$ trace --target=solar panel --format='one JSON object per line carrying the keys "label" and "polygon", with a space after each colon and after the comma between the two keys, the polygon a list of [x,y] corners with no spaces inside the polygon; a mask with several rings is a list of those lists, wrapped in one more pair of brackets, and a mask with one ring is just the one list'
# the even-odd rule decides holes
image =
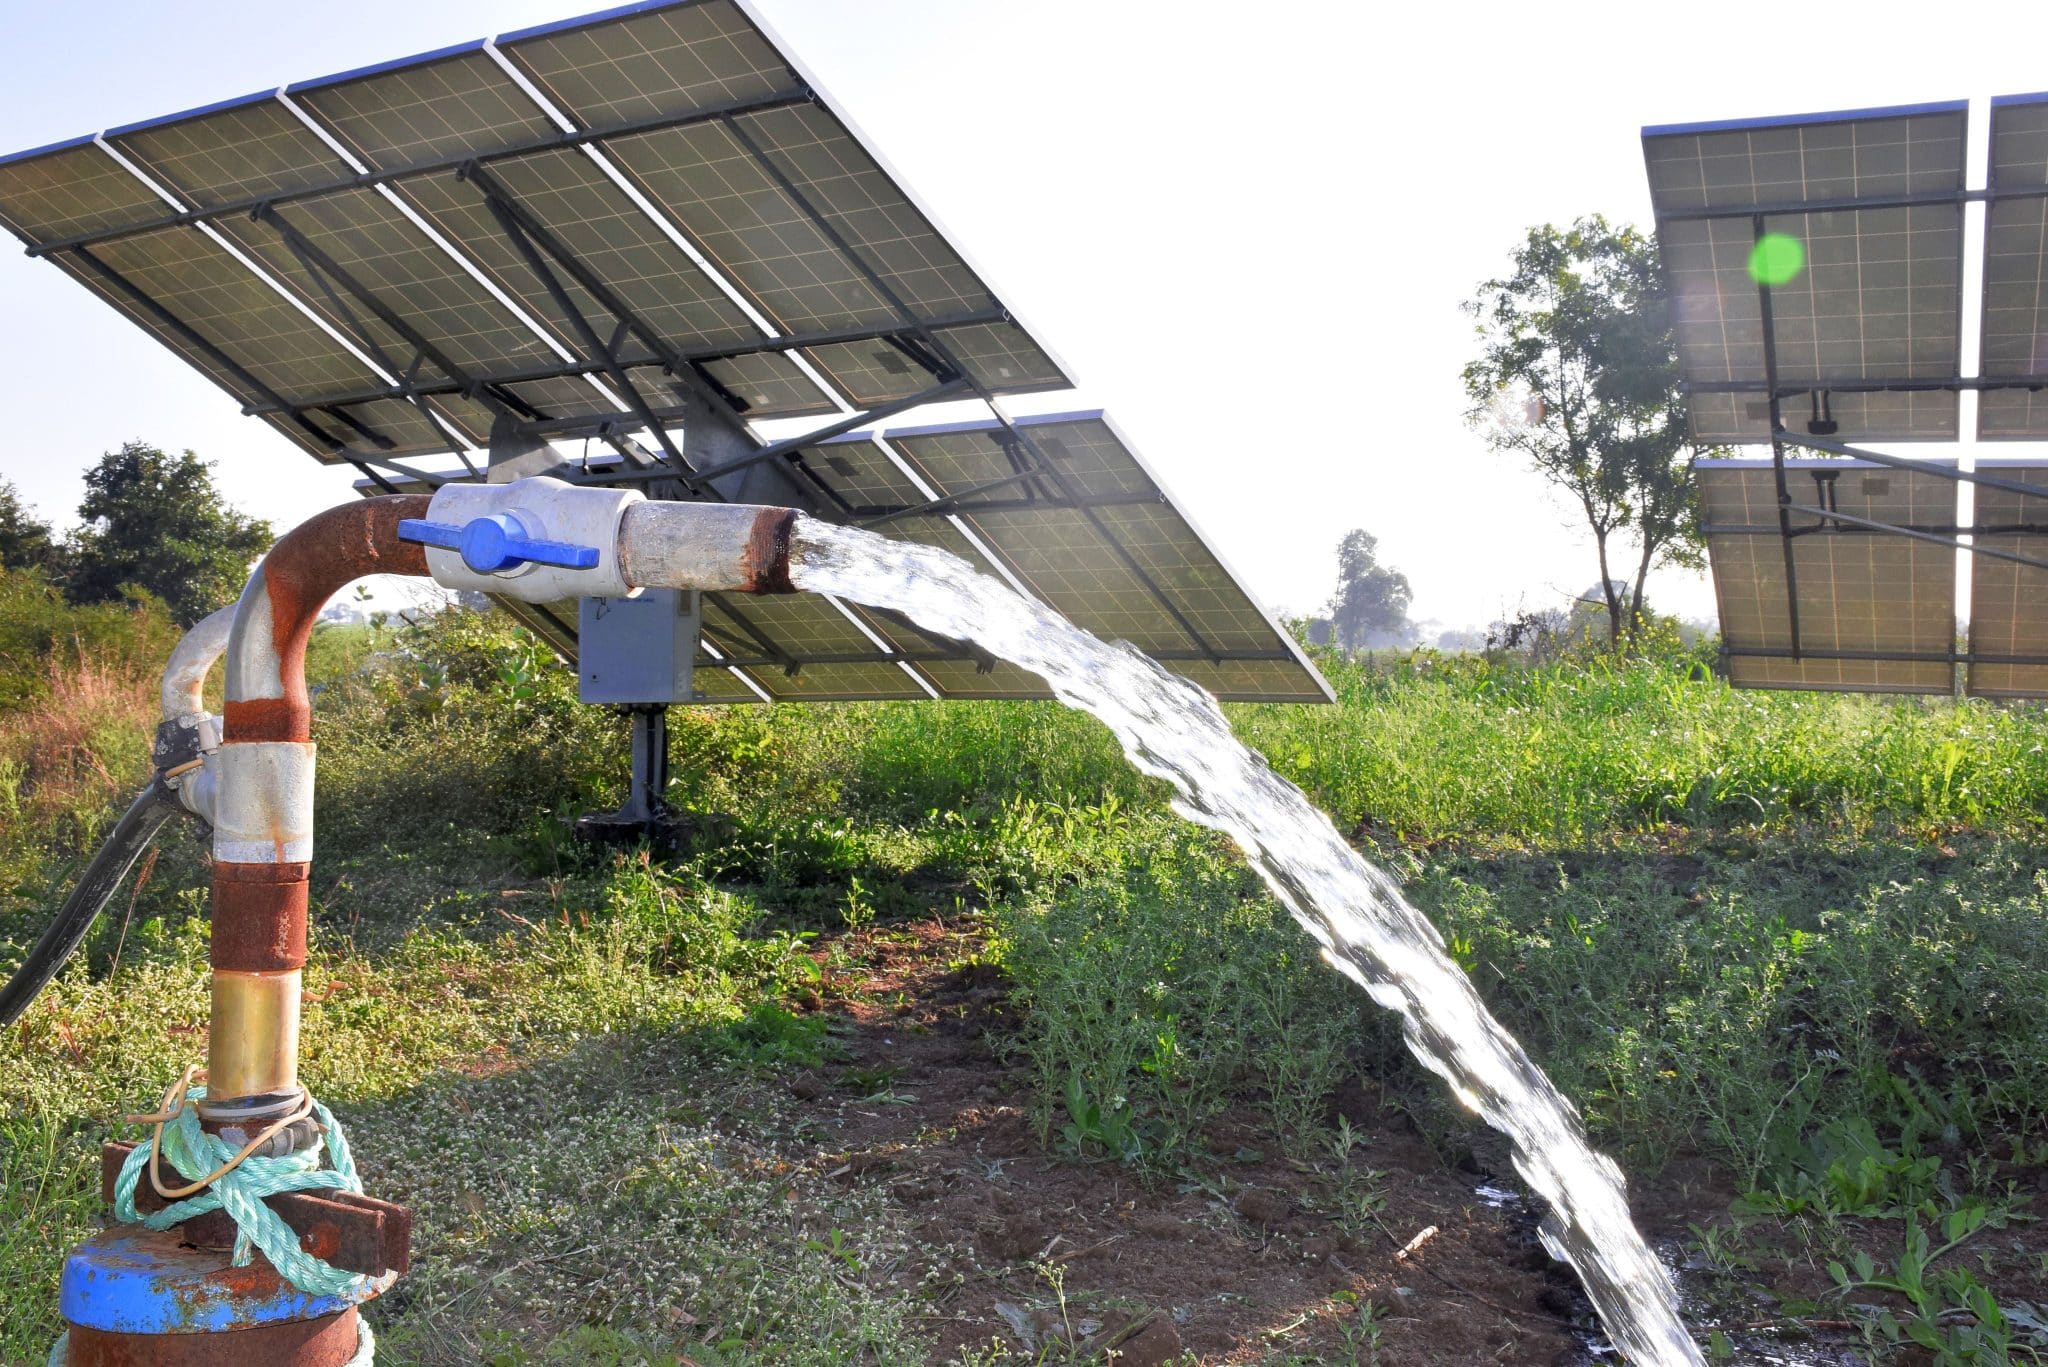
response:
{"label": "solar panel", "polygon": [[[1077,624],[1099,635],[1129,641],[1194,678],[1203,669],[1219,696],[1297,701],[1320,696],[1320,683],[1305,667],[1293,640],[1248,596],[1103,414],[1087,412],[1020,419],[1013,428],[989,421],[894,429],[883,433],[880,447],[861,434],[822,444],[805,464],[851,511],[849,519],[893,531],[905,520],[895,512],[947,501],[903,534],[928,543],[948,544],[928,523],[959,518],[958,541],[947,547],[982,562],[982,546],[1008,575]],[[874,461],[882,449],[894,453],[916,480]],[[1035,681],[1015,696],[1049,696]]]}
{"label": "solar panel", "polygon": [[[1068,376],[807,77],[736,0],[646,0],[610,11],[264,92],[0,159],[0,223],[203,372],[245,408],[320,460],[356,464],[367,492],[481,477],[491,449],[526,464],[553,439],[562,471],[595,482],[643,479],[654,494],[791,501],[816,515],[947,548],[1041,596],[1088,627],[1141,644],[1226,697],[1322,701],[1328,690],[1099,413],[1011,420],[998,398],[1071,386]],[[713,700],[1046,696],[1039,680],[890,614],[808,597],[774,600],[710,596],[704,604],[698,690]],[[990,421],[836,436],[937,400],[980,399]],[[757,419],[850,414],[762,458]],[[567,653],[575,649],[576,614],[521,604],[519,618]]]}
{"label": "solar panel", "polygon": [[[1770,376],[1774,371],[1788,424],[1819,415],[1812,407],[1824,393],[1841,441],[1953,439],[1959,410],[1952,382],[1960,370],[1960,303],[1966,106],[1959,103],[1797,118],[1649,128],[1643,139],[1659,239],[1671,288],[1682,375],[1692,392],[1693,437],[1702,444],[1769,441]],[[1765,234],[1797,241],[1804,264],[1765,291],[1751,270],[1751,255]],[[1773,325],[1765,328],[1766,292]]]}
{"label": "solar panel", "polygon": [[[1989,186],[1993,196],[1986,211],[1981,368],[1987,376],[2038,378],[2048,386],[2048,287],[2044,287],[2044,246],[2048,246],[2048,199],[2038,194],[2048,183],[2048,94],[1994,99],[1991,112]],[[1985,390],[1979,401],[1979,437],[1986,440],[2048,438],[2048,391],[2017,386]],[[1999,198],[2001,193],[2023,196]]]}
{"label": "solar panel", "polygon": [[[2000,657],[2048,660],[2048,571],[1985,555],[1971,556],[1970,650],[1974,660],[1969,670],[1966,690],[1975,695],[1999,698],[2048,697],[2048,664],[2001,663]],[[2048,468],[2002,461],[1979,460],[1979,470],[2043,490],[2039,497],[1980,484],[1976,492],[1977,545],[2040,557],[2048,542]]]}
{"label": "solar panel", "polygon": [[[1775,472],[1769,461],[1702,460],[1697,473],[1730,680],[1747,687],[1948,694],[1953,691],[1955,550],[1803,512],[1792,514],[1790,578],[1780,533]],[[1956,518],[1956,483],[1940,475],[1841,460],[1786,461],[1787,489],[1794,502],[1869,521],[1953,535]]]}

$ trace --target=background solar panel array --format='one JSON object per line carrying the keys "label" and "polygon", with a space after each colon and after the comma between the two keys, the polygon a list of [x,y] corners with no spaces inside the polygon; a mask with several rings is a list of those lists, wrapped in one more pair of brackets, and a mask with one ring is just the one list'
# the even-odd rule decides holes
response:
{"label": "background solar panel array", "polygon": [[[1758,231],[1752,215],[1692,219],[1684,214],[1960,193],[1964,187],[1966,107],[1960,104],[1896,114],[1645,130],[1644,147],[1661,248],[1673,296],[1682,374],[1692,384],[1742,384],[1740,392],[1695,393],[1691,401],[1694,438],[1703,444],[1769,440],[1761,296],[1747,266]],[[1761,231],[1790,235],[1805,245],[1806,267],[1791,283],[1771,290],[1780,387],[1952,378],[1959,372],[1962,203],[1952,202],[1766,212]],[[1954,439],[1958,400],[1953,391],[1834,393],[1831,405],[1843,439]],[[1788,400],[1788,421],[1804,410]]]}
{"label": "background solar panel array", "polygon": [[[486,446],[496,421],[588,418],[622,411],[618,372],[657,410],[681,403],[694,368],[748,420],[836,412],[914,398],[959,369],[992,397],[1068,387],[1070,381],[735,0],[641,4],[252,96],[0,160],[0,221],[322,461],[372,462]],[[947,547],[1021,584],[1093,631],[1134,641],[1224,697],[1314,701],[1328,693],[1293,643],[1248,596],[1099,413],[838,438],[792,456],[791,469],[817,497],[815,512]],[[1039,680],[876,612],[815,598],[706,598],[699,688],[715,700],[1046,696]],[[520,613],[557,645],[574,649],[574,614],[544,607]]]}
{"label": "background solar panel array", "polygon": [[[1956,645],[1954,549],[1840,525],[1799,535],[1791,542],[1802,651],[1934,656],[1936,660],[1792,658],[1793,637],[1773,469],[1768,462],[1702,461],[1698,470],[1703,519],[1710,530],[1709,551],[1730,678],[1739,686],[1876,692],[1951,693],[1955,668],[1945,659]],[[1906,526],[1953,530],[1958,488],[1952,479],[1849,461],[1790,461],[1787,469],[1794,502],[1826,507],[1816,475],[1833,477],[1833,507],[1852,516]],[[1795,513],[1794,528],[1820,528],[1823,519]]]}

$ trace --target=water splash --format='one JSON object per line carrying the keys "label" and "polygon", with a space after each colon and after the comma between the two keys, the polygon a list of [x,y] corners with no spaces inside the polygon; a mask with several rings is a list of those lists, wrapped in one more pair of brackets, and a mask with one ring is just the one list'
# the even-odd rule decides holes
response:
{"label": "water splash", "polygon": [[1307,797],[1237,740],[1214,698],[1128,645],[1105,643],[943,551],[800,517],[793,542],[792,578],[797,587],[900,612],[940,636],[972,641],[1045,679],[1060,700],[1107,723],[1136,767],[1175,785],[1181,815],[1231,836],[1292,915],[1322,944],[1331,963],[1402,1018],[1408,1046],[1465,1103],[1514,1142],[1516,1170],[1551,1210],[1541,1229],[1546,1248],[1575,1267],[1615,1344],[1633,1364],[1686,1367],[1702,1360],[1681,1320],[1672,1280],[1632,1226],[1620,1169],[1589,1146],[1577,1113],[1511,1035],[1494,1020],[1428,920],[1405,900],[1391,878],[1358,855]]}

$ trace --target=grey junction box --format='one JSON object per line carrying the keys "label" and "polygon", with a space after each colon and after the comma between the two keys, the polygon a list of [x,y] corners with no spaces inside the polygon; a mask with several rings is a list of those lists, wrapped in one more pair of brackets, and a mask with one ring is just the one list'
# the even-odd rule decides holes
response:
{"label": "grey junction box", "polygon": [[696,592],[667,589],[647,589],[633,597],[584,597],[579,604],[579,698],[583,703],[637,706],[693,702],[693,669],[700,628],[700,604]]}

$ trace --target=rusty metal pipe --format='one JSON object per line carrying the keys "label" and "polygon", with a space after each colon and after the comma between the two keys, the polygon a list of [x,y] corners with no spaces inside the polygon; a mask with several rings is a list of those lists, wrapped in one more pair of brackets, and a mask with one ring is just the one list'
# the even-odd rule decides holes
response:
{"label": "rusty metal pipe", "polygon": [[770,506],[651,501],[634,503],[625,510],[619,529],[619,566],[624,580],[635,588],[653,587],[757,593],[794,593],[789,574],[791,535],[798,514],[792,509]]}
{"label": "rusty metal pipe", "polygon": [[[209,1042],[209,1096],[201,1115],[213,1126],[233,1124],[295,1089],[300,976],[306,953],[307,882],[312,849],[314,761],[303,653],[318,613],[332,594],[356,578],[376,572],[428,575],[451,587],[481,587],[519,597],[636,591],[643,586],[760,593],[793,592],[788,560],[796,511],[779,507],[646,501],[638,494],[580,488],[534,477],[507,485],[448,485],[434,495],[375,498],[323,512],[280,540],[250,579],[235,612],[227,646],[223,744],[207,763],[214,837],[213,928],[213,1010]],[[457,526],[501,513],[515,516],[530,536],[596,541],[597,565],[589,570],[480,571],[446,548],[429,552],[398,534],[402,520]],[[166,676],[166,705],[183,706],[198,694],[200,644]]]}
{"label": "rusty metal pipe", "polygon": [[213,841],[212,949],[213,999],[208,1048],[209,1092],[201,1117],[213,1125],[234,1123],[295,1090],[301,973],[306,955],[306,923],[313,824],[314,749],[310,741],[311,705],[304,674],[304,650],[320,611],[334,592],[368,573],[426,574],[421,547],[398,539],[399,520],[424,515],[428,498],[396,495],[338,507],[314,517],[278,541],[253,574],[236,608],[228,641],[223,745],[211,758]]}

